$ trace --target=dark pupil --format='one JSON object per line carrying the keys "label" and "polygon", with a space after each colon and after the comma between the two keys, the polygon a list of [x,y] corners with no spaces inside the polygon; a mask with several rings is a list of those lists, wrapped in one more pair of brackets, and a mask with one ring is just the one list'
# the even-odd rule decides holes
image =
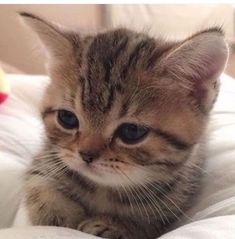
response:
{"label": "dark pupil", "polygon": [[147,134],[148,130],[146,127],[140,126],[133,124],[123,124],[119,129],[118,134],[119,138],[125,142],[130,144],[139,142],[142,138],[143,139],[146,134]]}
{"label": "dark pupil", "polygon": [[58,120],[61,125],[65,128],[70,129],[77,128],[79,125],[78,120],[75,114],[69,111],[65,110],[59,110],[58,113]]}

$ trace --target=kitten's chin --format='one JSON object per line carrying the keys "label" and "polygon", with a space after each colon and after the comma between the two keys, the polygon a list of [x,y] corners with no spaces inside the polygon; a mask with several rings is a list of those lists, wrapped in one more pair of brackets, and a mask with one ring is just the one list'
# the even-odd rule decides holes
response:
{"label": "kitten's chin", "polygon": [[105,166],[101,163],[94,163],[88,164],[82,163],[78,163],[76,164],[71,164],[69,165],[71,169],[91,180],[96,183],[106,186],[118,187],[122,187],[126,186],[128,187],[145,183],[145,179],[148,178],[147,175],[144,175],[143,171],[126,166],[125,169],[123,166],[122,168],[118,167]]}

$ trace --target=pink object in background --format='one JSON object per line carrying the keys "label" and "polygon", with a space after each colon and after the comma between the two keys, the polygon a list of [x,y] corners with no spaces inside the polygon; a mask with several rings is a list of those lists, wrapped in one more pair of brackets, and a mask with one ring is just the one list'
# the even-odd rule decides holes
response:
{"label": "pink object in background", "polygon": [[0,93],[0,104],[4,102],[8,97],[8,94],[4,93]]}
{"label": "pink object in background", "polygon": [[10,89],[10,87],[8,79],[6,77],[4,72],[2,72],[4,71],[0,69],[0,104],[4,102],[8,97]]}

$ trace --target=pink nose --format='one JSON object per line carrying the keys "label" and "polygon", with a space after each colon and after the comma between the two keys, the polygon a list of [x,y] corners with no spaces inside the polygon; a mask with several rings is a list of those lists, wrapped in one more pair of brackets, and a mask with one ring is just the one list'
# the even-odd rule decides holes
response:
{"label": "pink nose", "polygon": [[96,150],[82,150],[80,151],[79,152],[79,153],[84,161],[89,164],[89,163],[94,162],[92,161],[96,159],[100,156],[98,151]]}
{"label": "pink nose", "polygon": [[102,151],[104,150],[105,146],[105,142],[103,137],[99,134],[85,134],[80,136],[79,149],[78,151],[83,160],[87,163],[90,163],[96,159],[98,159],[99,158]]}

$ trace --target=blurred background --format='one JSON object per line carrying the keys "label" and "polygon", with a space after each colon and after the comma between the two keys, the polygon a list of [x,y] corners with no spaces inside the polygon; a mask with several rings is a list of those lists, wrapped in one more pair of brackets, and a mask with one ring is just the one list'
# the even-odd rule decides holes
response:
{"label": "blurred background", "polygon": [[45,74],[44,63],[44,55],[35,42],[35,38],[28,29],[22,26],[17,15],[17,11],[27,11],[36,14],[49,20],[60,24],[75,28],[84,33],[120,26],[125,26],[139,31],[143,30],[153,36],[163,36],[168,39],[181,39],[188,36],[196,31],[216,25],[222,26],[225,32],[228,41],[230,45],[230,56],[226,72],[230,75],[235,77],[235,6],[227,4],[210,4],[196,5],[192,4],[182,5],[166,5],[162,4],[150,5],[65,5],[44,5],[40,4],[26,5],[2,5],[0,7],[0,65],[8,72],[20,72],[28,74]]}

